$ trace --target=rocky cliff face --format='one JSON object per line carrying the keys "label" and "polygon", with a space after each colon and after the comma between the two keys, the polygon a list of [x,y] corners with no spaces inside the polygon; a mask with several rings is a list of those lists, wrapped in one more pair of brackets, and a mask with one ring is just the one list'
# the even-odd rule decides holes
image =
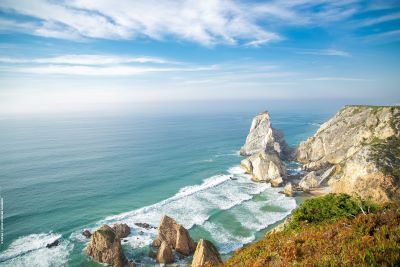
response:
{"label": "rocky cliff face", "polygon": [[270,182],[274,186],[279,186],[283,181],[286,176],[286,169],[281,159],[289,157],[289,150],[285,142],[281,133],[273,128],[272,129],[269,112],[263,112],[256,116],[252,121],[249,133],[246,139],[246,142],[240,151],[240,155],[249,156],[241,162],[241,167],[246,170],[247,173],[251,174],[254,181],[263,182]]}
{"label": "rocky cliff face", "polygon": [[[346,106],[327,122],[322,125],[315,135],[299,145],[297,152],[297,160],[304,164],[305,169],[315,171],[317,183],[320,185],[321,180],[327,181],[333,192],[344,193],[379,202],[387,202],[399,199],[400,178],[396,172],[399,167],[399,151],[395,149],[399,144],[400,107]],[[325,173],[330,169],[330,173]]]}

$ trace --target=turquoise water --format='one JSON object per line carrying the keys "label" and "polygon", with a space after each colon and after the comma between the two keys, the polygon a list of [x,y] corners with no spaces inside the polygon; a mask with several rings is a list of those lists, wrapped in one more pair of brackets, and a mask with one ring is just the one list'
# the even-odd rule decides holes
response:
{"label": "turquoise water", "polygon": [[[134,222],[145,222],[157,225],[161,216],[168,214],[187,227],[195,238],[205,237],[214,241],[222,253],[227,253],[255,239],[258,233],[270,225],[284,218],[296,205],[295,200],[279,194],[279,188],[272,188],[267,184],[253,184],[238,167],[241,157],[237,154],[246,137],[254,113],[231,113],[219,114],[159,115],[57,116],[41,116],[5,118],[0,120],[0,177],[1,193],[4,203],[4,227],[0,258],[0,266],[97,266],[81,252],[87,241],[79,234],[85,229],[94,229],[104,223],[125,222],[132,226],[132,234],[122,243],[129,258],[141,258],[143,262],[152,265],[151,260],[145,257],[147,253],[147,245],[155,235],[155,231],[149,231],[134,227]],[[271,111],[273,125],[284,132],[288,143],[294,146],[314,133],[321,123],[329,117],[332,113],[320,114]],[[45,249],[46,244],[61,236],[61,243],[57,248]],[[235,176],[239,180],[230,180],[228,176]]]}

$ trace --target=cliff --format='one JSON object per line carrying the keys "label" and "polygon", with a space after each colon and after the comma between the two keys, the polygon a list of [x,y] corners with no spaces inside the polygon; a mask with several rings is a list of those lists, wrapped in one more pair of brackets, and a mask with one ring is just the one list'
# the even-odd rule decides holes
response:
{"label": "cliff", "polygon": [[[392,202],[400,199],[400,179],[398,171],[400,164],[399,142],[400,134],[400,107],[352,106],[346,106],[338,112],[335,116],[320,127],[316,134],[300,144],[297,150],[297,160],[302,163],[307,171],[314,171],[319,185],[328,184],[333,193],[345,193],[378,202]],[[327,175],[326,170],[333,170]]]}

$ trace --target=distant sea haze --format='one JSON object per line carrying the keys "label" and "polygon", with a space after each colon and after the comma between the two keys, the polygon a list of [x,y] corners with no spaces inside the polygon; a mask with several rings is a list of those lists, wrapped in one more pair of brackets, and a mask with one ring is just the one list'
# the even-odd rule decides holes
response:
{"label": "distant sea haze", "polygon": [[[132,234],[122,243],[129,257],[138,258],[151,264],[152,260],[147,257],[146,247],[156,235],[155,230],[147,230],[136,227],[133,223],[144,222],[157,226],[162,215],[167,214],[189,229],[195,240],[201,237],[213,240],[222,254],[226,254],[259,237],[266,228],[287,216],[296,206],[296,200],[278,193],[281,189],[251,182],[249,178],[238,166],[241,160],[238,151],[244,142],[254,113],[244,112],[227,112],[223,113],[151,115],[77,116],[69,117],[35,116],[28,118],[16,118],[0,120],[0,172],[1,195],[4,200],[4,243],[1,247],[0,266],[61,266],[65,264],[77,266],[91,261],[82,252],[88,241],[80,234],[85,229],[93,230],[105,223],[126,222],[132,227]],[[324,113],[286,111],[279,109],[271,112],[273,126],[283,131],[289,144],[294,146],[314,133],[322,122],[331,116],[336,110]],[[60,245],[50,250],[44,246],[57,238],[61,238]],[[291,171],[297,171],[294,165]]]}

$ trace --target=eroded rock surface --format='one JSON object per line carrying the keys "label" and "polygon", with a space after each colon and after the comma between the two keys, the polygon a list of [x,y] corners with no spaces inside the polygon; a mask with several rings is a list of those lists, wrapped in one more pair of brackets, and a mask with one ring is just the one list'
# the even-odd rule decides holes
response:
{"label": "eroded rock surface", "polygon": [[[349,194],[381,203],[399,200],[400,179],[398,170],[400,166],[399,156],[399,148],[400,107],[350,106],[346,106],[327,122],[323,124],[314,136],[301,143],[297,150],[297,158],[299,162],[303,163],[306,169],[321,174],[315,177],[319,185],[327,182],[331,188],[332,192]],[[315,180],[307,179],[312,183],[303,183],[311,187]]]}
{"label": "eroded rock surface", "polygon": [[207,240],[201,239],[198,243],[194,254],[192,263],[191,267],[206,267],[217,266],[223,263],[222,262],[222,261],[219,253],[215,246],[211,242]]}
{"label": "eroded rock surface", "polygon": [[86,249],[86,253],[90,256],[96,261],[109,264],[115,267],[122,267],[125,261],[125,257],[123,253],[120,240],[117,236],[114,231],[111,227],[107,225],[103,225],[92,234],[90,242]]}
{"label": "eroded rock surface", "polygon": [[156,259],[158,263],[168,264],[174,262],[174,257],[173,252],[171,247],[166,241],[162,241],[161,245],[157,254]]}
{"label": "eroded rock surface", "polygon": [[124,238],[128,236],[129,236],[130,232],[131,232],[130,228],[127,224],[123,223],[116,223],[118,224],[114,224],[113,227],[112,227],[118,238]]}
{"label": "eroded rock surface", "polygon": [[196,247],[194,242],[190,236],[188,232],[183,226],[179,224],[172,218],[167,216],[163,216],[161,220],[160,225],[158,229],[158,234],[157,238],[153,242],[153,246],[157,247],[161,246],[164,241],[172,248],[178,252],[182,254],[187,256],[193,253]]}

